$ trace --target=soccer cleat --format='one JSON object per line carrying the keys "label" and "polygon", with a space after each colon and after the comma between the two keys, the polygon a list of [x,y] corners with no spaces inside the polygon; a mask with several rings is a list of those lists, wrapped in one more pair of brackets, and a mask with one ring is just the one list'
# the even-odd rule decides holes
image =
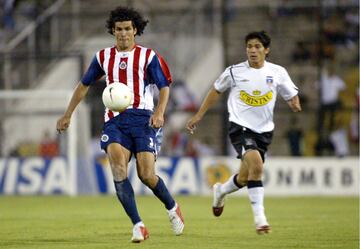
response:
{"label": "soccer cleat", "polygon": [[265,216],[256,216],[255,218],[255,222],[256,232],[260,235],[271,232],[271,228],[267,221]]}
{"label": "soccer cleat", "polygon": [[173,208],[170,210],[168,210],[169,219],[171,223],[172,229],[175,235],[180,235],[183,233],[184,225],[184,220],[181,213],[179,205],[176,203],[174,208]]}
{"label": "soccer cleat", "polygon": [[213,185],[213,202],[212,209],[214,216],[218,217],[219,216],[222,214],[224,207],[225,199],[225,195],[221,195],[220,188],[221,188],[221,184],[219,183],[217,183]]}
{"label": "soccer cleat", "polygon": [[149,233],[144,224],[136,224],[133,228],[133,235],[131,239],[131,241],[135,243],[139,243],[149,238]]}

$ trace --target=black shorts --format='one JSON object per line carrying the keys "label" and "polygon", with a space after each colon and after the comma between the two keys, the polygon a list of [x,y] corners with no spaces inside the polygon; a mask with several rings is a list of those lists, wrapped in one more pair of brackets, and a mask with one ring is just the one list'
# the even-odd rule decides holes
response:
{"label": "black shorts", "polygon": [[232,144],[238,154],[237,158],[242,158],[243,150],[250,150],[248,149],[258,150],[261,155],[263,162],[265,161],[265,155],[266,151],[272,140],[273,134],[272,130],[271,132],[257,133],[247,128],[231,122],[229,124],[229,136]]}

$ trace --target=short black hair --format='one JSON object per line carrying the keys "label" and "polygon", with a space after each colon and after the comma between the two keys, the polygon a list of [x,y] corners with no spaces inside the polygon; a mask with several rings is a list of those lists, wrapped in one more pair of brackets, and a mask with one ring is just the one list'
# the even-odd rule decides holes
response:
{"label": "short black hair", "polygon": [[261,42],[264,47],[265,48],[269,48],[271,43],[271,39],[269,35],[268,35],[266,31],[255,31],[247,34],[245,38],[245,43],[247,44],[248,41],[253,39],[257,39]]}
{"label": "short black hair", "polygon": [[109,17],[106,22],[106,27],[109,33],[113,35],[113,31],[116,22],[128,21],[132,21],[132,23],[133,27],[137,29],[136,35],[140,36],[143,32],[145,28],[145,27],[149,21],[144,19],[140,13],[134,9],[132,8],[119,6],[115,9],[111,11]]}

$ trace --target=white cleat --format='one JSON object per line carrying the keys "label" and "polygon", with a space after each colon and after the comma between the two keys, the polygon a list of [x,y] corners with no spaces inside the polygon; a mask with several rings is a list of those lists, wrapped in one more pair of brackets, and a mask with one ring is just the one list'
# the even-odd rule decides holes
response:
{"label": "white cleat", "polygon": [[225,200],[225,195],[221,195],[221,191],[220,193],[221,187],[221,183],[217,183],[213,185],[213,200],[212,209],[214,216],[218,217],[219,216],[222,214],[224,206]]}
{"label": "white cleat", "polygon": [[183,233],[184,225],[184,219],[183,219],[179,205],[176,203],[174,208],[173,208],[170,210],[168,210],[169,219],[171,223],[172,229],[175,235],[180,235]]}
{"label": "white cleat", "polygon": [[132,235],[131,241],[135,243],[139,243],[149,238],[149,233],[144,224],[140,223],[134,225],[133,230],[133,237]]}
{"label": "white cleat", "polygon": [[267,221],[265,216],[255,216],[255,222],[256,232],[260,235],[267,233],[266,234],[271,232],[271,228]]}

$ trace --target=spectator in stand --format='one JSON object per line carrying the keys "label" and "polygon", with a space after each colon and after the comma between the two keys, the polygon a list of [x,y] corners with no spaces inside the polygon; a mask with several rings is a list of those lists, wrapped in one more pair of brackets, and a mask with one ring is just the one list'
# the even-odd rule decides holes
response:
{"label": "spectator in stand", "polygon": [[289,0],[282,0],[277,3],[277,16],[282,17],[286,17],[294,15],[295,11],[291,4]]}
{"label": "spectator in stand", "polygon": [[335,14],[329,17],[325,22],[324,27],[324,37],[326,42],[335,45],[343,45],[346,43],[346,39],[344,19],[340,16]]}
{"label": "spectator in stand", "polygon": [[182,111],[190,111],[192,112],[196,110],[197,106],[194,95],[193,94],[189,89],[184,81],[180,80],[175,80],[172,89],[172,99],[170,100],[175,110]]}
{"label": "spectator in stand", "polygon": [[329,138],[332,145],[333,146],[335,155],[340,158],[347,156],[349,153],[349,147],[347,130],[340,120],[337,128],[330,134]]}
{"label": "spectator in stand", "polygon": [[3,0],[2,2],[3,16],[3,20],[4,28],[9,31],[13,31],[15,28],[15,21],[13,15],[16,0]]}
{"label": "spectator in stand", "polygon": [[195,148],[197,152],[197,155],[201,157],[202,156],[213,156],[217,153],[215,153],[215,149],[211,146],[210,138],[209,137],[205,137],[204,139],[204,143],[202,143],[199,139],[195,139],[193,142]]}
{"label": "spectator in stand", "polygon": [[319,137],[317,145],[317,154],[321,155],[324,148],[332,149],[329,143],[329,134],[333,131],[335,123],[335,117],[336,113],[340,110],[341,106],[341,102],[339,96],[340,92],[346,89],[346,85],[344,81],[336,74],[335,69],[335,65],[334,61],[328,63],[325,70],[321,74],[320,83],[319,81],[318,85],[320,92],[320,106],[318,118],[318,131]]}
{"label": "spectator in stand", "polygon": [[303,131],[302,131],[300,123],[296,116],[292,116],[289,124],[290,126],[286,134],[287,139],[289,144],[290,152],[292,156],[302,156],[303,154],[302,150],[301,145],[303,138]]}
{"label": "spectator in stand", "polygon": [[185,130],[175,130],[171,135],[171,139],[169,155],[171,156],[178,157],[184,156],[187,157],[192,157],[211,156],[215,155],[215,150],[211,146],[208,138],[205,139],[205,143],[203,143],[198,139],[191,137],[187,134]]}
{"label": "spectator in stand", "polygon": [[292,53],[292,60],[295,62],[303,62],[307,61],[311,59],[311,54],[310,50],[305,42],[301,41],[298,41],[294,50]]}
{"label": "spectator in stand", "polygon": [[47,129],[44,133],[42,140],[39,145],[39,155],[46,158],[50,158],[55,157],[59,155],[59,145],[57,141],[57,140],[52,138],[49,131]]}
{"label": "spectator in stand", "polygon": [[346,41],[346,45],[348,48],[355,47],[359,42],[359,9],[357,8],[351,8],[346,11],[345,16],[345,27]]}
{"label": "spectator in stand", "polygon": [[169,153],[171,156],[178,157],[185,156],[187,148],[188,138],[184,131],[182,130],[174,130],[170,136],[170,148]]}

